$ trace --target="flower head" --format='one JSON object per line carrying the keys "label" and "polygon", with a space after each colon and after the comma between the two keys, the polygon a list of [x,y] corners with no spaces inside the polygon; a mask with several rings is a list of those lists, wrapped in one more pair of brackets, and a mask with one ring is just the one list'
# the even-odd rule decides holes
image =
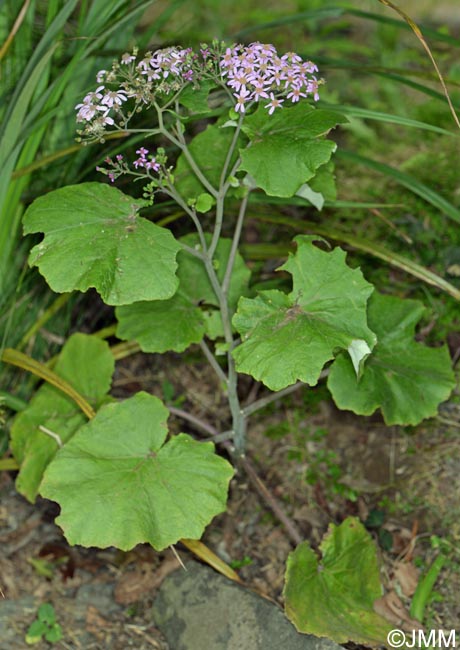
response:
{"label": "flower head", "polygon": [[265,105],[270,115],[288,98],[294,103],[311,95],[317,101],[319,80],[313,74],[318,71],[316,65],[309,61],[304,61],[300,55],[292,52],[279,56],[274,45],[255,42],[247,46],[236,44],[227,48],[221,56],[219,64],[221,78],[234,92],[236,98],[235,111],[240,112],[245,112],[245,105],[264,99],[270,98],[270,102]]}

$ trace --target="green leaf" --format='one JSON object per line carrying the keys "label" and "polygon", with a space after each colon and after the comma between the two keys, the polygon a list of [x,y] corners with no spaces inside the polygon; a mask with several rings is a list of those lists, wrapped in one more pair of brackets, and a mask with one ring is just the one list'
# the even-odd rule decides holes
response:
{"label": "green leaf", "polygon": [[195,207],[197,212],[204,213],[208,212],[212,208],[214,201],[213,197],[209,194],[205,193],[201,193],[197,198]]}
{"label": "green leaf", "polygon": [[103,548],[111,545],[126,551],[139,543],[151,543],[158,551],[184,538],[198,539],[211,519],[225,509],[228,485],[234,470],[228,462],[214,453],[214,444],[194,441],[189,435],[180,434],[166,442],[168,410],[158,398],[142,392],[123,402],[104,405],[92,420],[78,431],[72,439],[58,453],[47,469],[41,488],[42,495],[60,503],[61,513],[57,520],[70,543]]}
{"label": "green leaf", "polygon": [[49,625],[53,625],[56,621],[55,611],[53,606],[49,603],[42,603],[38,610],[37,617],[40,621]]}
{"label": "green leaf", "polygon": [[338,643],[353,641],[360,644],[371,645],[385,643],[387,634],[392,628],[385,620],[373,611],[373,604],[382,594],[375,546],[371,537],[356,518],[348,518],[338,527],[331,525],[320,546],[322,561],[306,542],[299,545],[288,559],[284,592],[286,616],[292,621],[299,632],[330,638]]}
{"label": "green leaf", "polygon": [[182,91],[179,96],[179,103],[194,113],[206,113],[209,111],[208,96],[211,90],[215,87],[215,83],[211,81],[200,82],[200,86],[196,87],[191,84],[187,85]]}
{"label": "green leaf", "polygon": [[250,139],[250,146],[240,151],[241,161],[240,169],[247,171],[261,188],[270,196],[293,197],[301,186],[314,177],[317,169],[328,162],[336,147],[335,142],[321,138],[338,124],[346,122],[346,118],[332,111],[315,109],[305,102],[300,103],[269,115],[264,107],[260,106],[254,114],[245,118],[243,129]]}
{"label": "green leaf", "polygon": [[45,633],[45,638],[48,642],[52,643],[56,643],[57,642],[63,638],[63,634],[61,625],[59,624],[55,624],[46,632]]}
{"label": "green leaf", "polygon": [[386,424],[415,425],[424,419],[436,415],[439,404],[448,398],[455,385],[455,377],[451,367],[451,361],[447,348],[430,348],[414,341],[414,330],[424,311],[423,305],[419,301],[406,300],[374,293],[369,302],[368,316],[370,327],[376,332],[378,343],[364,365],[364,372],[358,380],[346,355],[339,355],[331,368],[328,380],[328,386],[338,407],[363,415],[370,415],[380,407]]}
{"label": "green leaf", "polygon": [[28,645],[34,645],[40,642],[42,637],[49,628],[46,624],[38,620],[34,620],[28,629],[26,635],[25,640]]}
{"label": "green leaf", "polygon": [[55,190],[35,200],[24,215],[24,234],[42,232],[46,234],[42,242],[32,249],[29,260],[30,266],[37,266],[55,292],[63,292],[75,290],[85,291],[90,287],[95,287],[105,302],[111,305],[129,304],[138,300],[167,299],[175,293],[177,286],[175,272],[177,265],[175,259],[180,246],[169,231],[141,218],[137,214],[143,203],[124,194],[116,188],[100,183],[85,183]]}
{"label": "green leaf", "polygon": [[[20,465],[20,471],[16,481],[16,489],[32,502],[35,500],[44,470],[58,450],[58,441],[38,428],[41,426],[54,433],[65,443],[87,419],[72,399],[53,386],[44,383],[35,394],[27,408],[16,416],[11,431],[11,447],[15,458]],[[114,370],[114,359],[107,342],[92,336],[77,333],[70,337],[61,352],[55,366],[55,372],[68,382],[96,408],[102,401],[110,388],[112,375]]]}
{"label": "green leaf", "polygon": [[[218,302],[202,260],[183,250],[178,255],[178,269],[179,287],[177,293],[169,300],[160,301],[140,302],[116,308],[116,316],[118,320],[117,335],[120,339],[137,341],[144,352],[182,351],[193,343],[198,343],[207,332],[211,339],[222,335],[222,326],[219,312],[215,308]],[[239,297],[247,292],[250,271],[245,264],[243,258],[237,253],[229,289],[228,297],[231,314],[235,309]],[[218,279],[223,281],[232,243],[230,239],[220,238],[214,258],[214,262]],[[181,242],[192,248],[198,247],[198,236],[192,234],[181,238]],[[208,244],[211,237],[206,237]]]}
{"label": "green leaf", "polygon": [[352,270],[345,263],[345,252],[338,248],[329,253],[322,251],[313,244],[315,237],[299,236],[295,238],[298,246],[296,254],[289,256],[288,261],[279,269],[290,272],[293,279],[293,289],[289,296],[277,290],[263,291],[254,299],[241,298],[233,323],[242,338],[242,344],[233,350],[237,371],[249,374],[273,390],[279,390],[300,380],[314,386],[325,363],[333,358],[338,349],[354,349],[362,339],[371,350],[375,343],[375,336],[366,324],[366,302],[373,289],[364,279],[359,269]]}

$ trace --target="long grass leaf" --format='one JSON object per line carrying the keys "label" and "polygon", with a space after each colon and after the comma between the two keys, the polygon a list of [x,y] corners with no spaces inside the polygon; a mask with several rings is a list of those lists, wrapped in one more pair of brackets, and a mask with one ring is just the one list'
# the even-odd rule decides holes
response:
{"label": "long grass leaf", "polygon": [[[396,28],[406,31],[410,31],[411,29],[410,25],[403,21],[376,13],[360,10],[350,6],[346,8],[346,13],[354,16],[359,17],[384,24],[390,25]],[[434,40],[445,42],[458,47],[459,44],[458,39],[444,32],[425,26],[422,22],[421,27],[425,34]]]}
{"label": "long grass leaf", "polygon": [[0,49],[0,61],[3,59],[7,52],[26,15],[28,8],[30,4],[30,0],[25,0],[25,1],[9,33],[7,38],[4,43]]}
{"label": "long grass leaf", "polygon": [[377,121],[412,128],[416,128],[436,133],[443,135],[456,136],[460,135],[455,131],[450,131],[437,126],[420,121],[393,114],[386,113],[359,107],[335,104],[331,104],[326,102],[319,102],[317,107],[323,107],[332,109],[345,114],[358,118]]}
{"label": "long grass leaf", "polygon": [[[396,207],[402,207],[402,204],[385,203],[377,202],[367,202],[338,200],[325,200],[324,207],[331,208],[360,209],[370,209],[374,208],[383,209],[388,209]],[[261,193],[251,193],[250,203],[259,203],[273,205],[280,205],[284,206],[289,205],[304,207],[307,205],[310,206],[304,198],[296,197],[285,198],[265,195]],[[164,204],[160,204],[159,207]]]}
{"label": "long grass leaf", "polygon": [[399,14],[410,27],[422,45],[429,57],[441,84],[453,118],[458,128],[460,129],[460,122],[452,102],[443,77],[438,66],[429,46],[428,45],[419,27],[412,19],[412,18],[399,7],[389,0],[378,0],[382,4],[392,9]]}
{"label": "long grass leaf", "polygon": [[[52,22],[30,56],[30,59],[24,70],[15,92],[9,103],[9,108],[4,118],[4,125],[7,124],[12,115],[16,110],[16,106],[18,98],[22,92],[23,88],[33,74],[35,69],[51,49],[55,49],[57,44],[56,40],[58,36],[71,14],[77,4],[78,0],[67,0],[63,8]],[[0,128],[0,137],[2,132]]]}
{"label": "long grass leaf", "polygon": [[268,29],[275,29],[293,23],[297,23],[301,21],[316,20],[320,20],[334,18],[338,18],[344,15],[345,11],[343,7],[333,6],[331,7],[324,7],[319,9],[296,13],[292,15],[284,16],[270,22],[259,24],[242,29],[232,36],[239,39],[255,31],[257,32]]}
{"label": "long grass leaf", "polygon": [[336,157],[363,165],[394,179],[398,183],[413,192],[438,209],[442,213],[454,221],[460,224],[460,211],[455,206],[429,187],[422,183],[412,176],[393,167],[353,152],[341,148],[336,151]]}
{"label": "long grass leaf", "polygon": [[0,356],[0,360],[6,363],[22,368],[43,379],[73,399],[76,403],[90,420],[95,414],[93,409],[86,399],[75,390],[71,384],[52,371],[44,364],[15,349],[5,348]]}

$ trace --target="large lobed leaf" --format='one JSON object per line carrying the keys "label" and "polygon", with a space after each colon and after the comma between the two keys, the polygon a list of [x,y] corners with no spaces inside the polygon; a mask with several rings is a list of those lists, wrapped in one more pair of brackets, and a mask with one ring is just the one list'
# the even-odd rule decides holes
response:
{"label": "large lobed leaf", "polygon": [[180,434],[166,442],[168,410],[159,399],[145,393],[140,393],[123,402],[104,405],[92,420],[78,431],[72,439],[58,453],[47,469],[41,488],[41,495],[59,502],[62,512],[57,521],[71,544],[102,547],[115,546],[125,551],[140,543],[148,542],[159,551],[183,538],[198,539],[211,519],[225,509],[228,485],[234,470],[228,462],[214,453],[214,444],[196,442],[188,435]]}
{"label": "large lobed leaf", "polygon": [[425,418],[436,415],[439,404],[448,398],[455,385],[455,377],[451,367],[451,360],[447,348],[430,348],[414,341],[414,330],[424,311],[424,307],[420,302],[374,293],[369,302],[368,317],[370,326],[376,333],[378,342],[371,355],[366,361],[363,374],[357,379],[348,358],[342,354],[338,356],[331,368],[328,380],[328,387],[337,406],[342,409],[348,409],[360,415],[370,415],[379,407],[387,425],[415,425]]}
{"label": "large lobed leaf", "polygon": [[348,518],[338,527],[332,524],[320,545],[321,561],[306,541],[300,544],[288,558],[284,592],[286,616],[292,621],[299,632],[330,638],[338,643],[353,641],[359,644],[372,645],[384,643],[391,626],[373,610],[373,604],[382,594],[375,545],[369,534],[356,518]]}
{"label": "large lobed leaf", "polygon": [[[58,449],[58,441],[38,428],[40,425],[59,436],[64,444],[87,419],[73,400],[55,387],[45,383],[35,394],[27,408],[16,416],[11,431],[11,449],[21,467],[16,482],[17,490],[33,503],[37,495],[44,470],[55,455]],[[55,372],[70,383],[93,407],[97,408],[109,390],[114,369],[114,358],[107,343],[98,338],[78,333],[71,336],[63,348],[54,368]]]}
{"label": "large lobed leaf", "polygon": [[255,181],[256,185],[261,188],[270,196],[293,197],[301,186],[314,177],[317,169],[328,162],[336,148],[335,143],[322,137],[338,124],[348,122],[345,117],[332,111],[315,109],[306,102],[299,102],[298,104],[276,111],[270,116],[262,105],[254,114],[245,117],[243,130],[250,139],[250,146],[240,150],[241,160],[240,169],[247,171]]}
{"label": "large lobed leaf", "polygon": [[169,299],[177,290],[176,258],[180,245],[169,231],[138,216],[138,211],[145,203],[124,194],[116,188],[100,183],[85,183],[58,189],[35,200],[24,214],[24,234],[41,232],[45,234],[44,240],[32,249],[29,260],[30,266],[37,266],[55,292],[63,292],[75,290],[85,291],[94,286],[105,302],[111,305],[127,304],[140,300]]}
{"label": "large lobed leaf", "polygon": [[[357,370],[375,343],[375,334],[367,327],[366,312],[366,302],[374,287],[366,282],[358,269],[353,270],[345,264],[345,252],[338,248],[329,253],[321,250],[313,244],[315,237],[297,236],[297,250],[280,269],[290,272],[293,279],[293,291],[288,295],[276,290],[260,292],[255,299],[241,298],[233,322],[243,341],[233,352],[237,370],[251,375],[273,390],[279,390],[300,380],[312,385],[316,384],[324,364],[335,356],[337,349],[344,349],[353,354]],[[361,355],[355,353],[361,349]]]}
{"label": "large lobed leaf", "polygon": [[[213,338],[220,335],[222,327],[219,315],[213,308],[219,305],[203,262],[183,249],[178,255],[178,271],[179,287],[177,292],[170,300],[142,302],[116,308],[116,314],[118,321],[117,336],[122,339],[137,341],[144,352],[182,351],[192,344],[201,341],[205,333]],[[229,306],[232,314],[235,309],[239,297],[247,292],[250,271],[245,264],[243,258],[237,253],[235,260],[228,295]],[[232,243],[230,239],[221,238],[214,256],[217,278],[222,281],[225,273]],[[197,247],[198,237],[192,234],[184,237],[179,240],[190,247]],[[216,331],[210,331],[213,325],[217,326]]]}

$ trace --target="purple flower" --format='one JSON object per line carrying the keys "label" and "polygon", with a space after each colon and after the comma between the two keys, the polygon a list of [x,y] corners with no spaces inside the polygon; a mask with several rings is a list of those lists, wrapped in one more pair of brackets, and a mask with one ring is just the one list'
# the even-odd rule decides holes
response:
{"label": "purple flower", "polygon": [[235,110],[241,112],[245,112],[245,105],[248,101],[272,98],[266,106],[271,115],[276,108],[281,107],[285,97],[295,102],[310,95],[314,96],[315,102],[318,98],[318,82],[312,73],[317,71],[317,66],[310,61],[303,61],[301,56],[293,52],[288,52],[280,57],[273,45],[255,42],[247,46],[237,44],[226,49],[219,62],[220,72],[221,77],[230,88],[236,91],[232,94],[237,98]]}
{"label": "purple flower", "polygon": [[249,91],[245,88],[241,86],[239,94],[233,93],[237,100],[234,108],[236,112],[245,113],[245,106],[244,106],[247,101],[251,99]]}
{"label": "purple flower", "polygon": [[136,57],[133,55],[128,53],[124,53],[121,58],[121,63],[126,65],[135,60]]}
{"label": "purple flower", "polygon": [[265,104],[265,108],[269,108],[269,111],[268,111],[270,115],[273,114],[274,110],[277,108],[282,107],[281,105],[284,101],[285,100],[275,98],[273,93],[270,93],[270,97],[271,101],[266,105]]}
{"label": "purple flower", "polygon": [[120,89],[116,91],[107,91],[100,103],[110,108],[114,106],[114,105],[121,106],[123,102],[127,101],[126,92]]}
{"label": "purple flower", "polygon": [[301,92],[301,88],[293,88],[289,94],[288,92],[287,99],[292,99],[290,100],[294,103],[299,101],[300,97],[306,97],[306,94]]}

